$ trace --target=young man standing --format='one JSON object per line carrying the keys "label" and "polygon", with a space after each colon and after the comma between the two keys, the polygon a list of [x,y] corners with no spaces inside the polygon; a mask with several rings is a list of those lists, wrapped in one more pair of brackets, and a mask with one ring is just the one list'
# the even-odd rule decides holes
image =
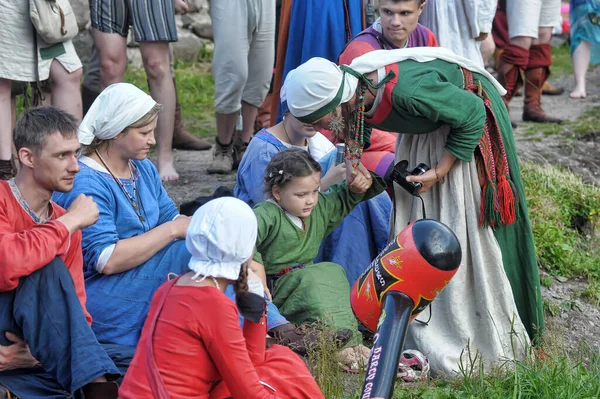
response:
{"label": "young man standing", "polygon": [[77,121],[69,114],[54,107],[43,107],[28,111],[18,122],[15,129],[15,143],[21,167],[14,180],[0,181],[0,398],[10,397],[8,391],[22,398],[71,396],[82,388],[86,398],[117,398],[117,384],[106,380],[119,376],[119,371],[96,339],[91,327],[91,318],[85,307],[86,297],[83,278],[81,230],[97,221],[98,208],[91,198],[81,195],[66,211],[50,200],[54,191],[66,192],[72,189],[74,178],[79,169],[77,157],[80,146],[77,137]]}

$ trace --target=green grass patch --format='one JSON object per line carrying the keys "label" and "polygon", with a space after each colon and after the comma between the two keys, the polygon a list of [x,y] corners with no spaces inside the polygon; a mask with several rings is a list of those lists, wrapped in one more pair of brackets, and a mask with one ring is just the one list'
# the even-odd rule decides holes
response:
{"label": "green grass patch", "polygon": [[551,67],[552,74],[551,79],[562,77],[573,73],[572,61],[570,51],[570,46],[567,44],[560,45],[562,46],[552,48],[552,57],[553,63]]}
{"label": "green grass patch", "polygon": [[598,216],[600,215],[600,187],[585,184],[579,177],[566,170],[549,164],[541,165],[522,161],[522,173],[537,252],[541,266],[551,274],[568,277],[584,276],[600,283],[600,252],[598,248],[598,240],[595,235],[600,227]]}
{"label": "green grass patch", "polygon": [[[543,355],[532,349],[526,361],[506,361],[485,374],[483,370],[483,360],[477,354],[465,355],[467,366],[462,367],[455,380],[435,379],[424,382],[407,383],[397,382],[392,399],[401,399],[424,398],[428,399],[457,398],[498,398],[547,399],[596,398],[600,397],[600,355],[588,346],[582,346],[572,357],[564,354],[562,342],[551,342],[561,338],[546,336],[545,351]],[[324,343],[309,354],[309,366],[325,397],[329,399],[359,399],[364,375],[354,375],[343,373],[337,361],[337,350],[334,345]],[[562,303],[559,307],[568,306]]]}
{"label": "green grass patch", "polygon": [[[216,130],[214,110],[214,82],[209,63],[176,62],[175,67],[175,72],[178,96],[182,109],[182,115],[184,119],[186,129],[191,133],[201,137],[208,137],[216,135]],[[149,91],[145,72],[143,68],[136,68],[128,66],[125,76],[125,81],[133,84],[137,86],[148,93]],[[208,57],[208,56],[201,53],[201,57]]]}

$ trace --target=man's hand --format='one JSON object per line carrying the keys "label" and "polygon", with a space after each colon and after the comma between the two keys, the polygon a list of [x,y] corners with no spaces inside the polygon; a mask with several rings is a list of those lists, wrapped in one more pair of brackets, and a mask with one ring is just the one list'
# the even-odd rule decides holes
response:
{"label": "man's hand", "polygon": [[0,371],[10,370],[24,368],[31,368],[38,364],[38,362],[32,355],[25,341],[13,333],[7,331],[5,334],[6,338],[14,344],[7,346],[0,346]]}
{"label": "man's hand", "polygon": [[175,15],[176,14],[184,14],[188,12],[189,10],[189,6],[186,0],[174,0]]}
{"label": "man's hand", "polygon": [[475,38],[476,41],[481,42],[485,40],[488,37],[489,33],[487,33],[481,32],[478,37]]}
{"label": "man's hand", "polygon": [[98,206],[97,205],[92,198],[81,193],[71,204],[67,210],[66,214],[59,218],[57,220],[62,222],[72,234],[76,231],[87,227],[93,224],[98,220],[99,214]]}

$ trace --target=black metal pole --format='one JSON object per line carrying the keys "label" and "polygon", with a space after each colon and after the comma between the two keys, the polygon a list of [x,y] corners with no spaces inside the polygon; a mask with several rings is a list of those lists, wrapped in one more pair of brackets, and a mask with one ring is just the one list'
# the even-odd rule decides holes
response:
{"label": "black metal pole", "polygon": [[367,366],[365,380],[360,399],[391,399],[398,370],[398,365],[411,315],[414,304],[410,297],[403,293],[395,291],[391,291],[384,295],[383,302],[382,319],[376,332],[372,351]]}

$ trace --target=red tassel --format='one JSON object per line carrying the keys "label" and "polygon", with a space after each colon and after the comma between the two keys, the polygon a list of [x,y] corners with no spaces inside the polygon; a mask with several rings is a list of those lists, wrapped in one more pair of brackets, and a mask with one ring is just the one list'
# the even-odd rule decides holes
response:
{"label": "red tassel", "polygon": [[510,183],[506,176],[500,176],[498,183],[499,206],[500,206],[501,223],[505,225],[511,224],[516,222],[516,214],[515,197],[516,193],[514,192]]}

